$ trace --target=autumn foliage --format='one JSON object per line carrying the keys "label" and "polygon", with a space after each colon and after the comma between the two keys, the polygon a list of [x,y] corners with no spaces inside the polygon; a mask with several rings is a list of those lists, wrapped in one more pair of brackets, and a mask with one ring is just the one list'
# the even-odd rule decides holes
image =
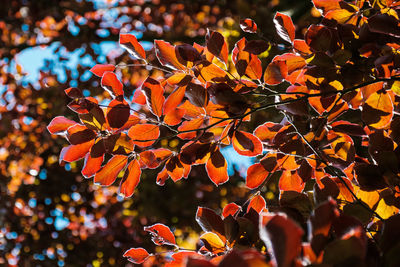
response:
{"label": "autumn foliage", "polygon": [[[70,144],[63,148],[59,158],[60,164],[84,160],[82,175],[103,187],[119,182],[119,193],[126,197],[132,196],[140,187],[141,174],[148,169],[157,169],[156,183],[161,186],[170,180],[174,182],[189,178],[195,165],[203,165],[210,180],[216,187],[229,182],[228,165],[220,149],[231,145],[240,156],[254,157],[254,164],[248,168],[245,183],[249,190],[245,203],[228,203],[220,212],[200,206],[194,216],[202,230],[196,251],[189,251],[177,244],[173,231],[162,223],[145,227],[155,244],[162,247],[163,252],[150,252],[143,248],[133,248],[125,252],[124,257],[137,264],[175,266],[303,266],[310,264],[328,266],[395,266],[399,265],[400,209],[400,116],[400,4],[395,1],[367,1],[313,0],[314,7],[322,13],[320,24],[311,24],[304,33],[298,32],[290,17],[278,12],[271,23],[281,39],[279,44],[261,36],[255,22],[248,18],[240,21],[240,27],[246,34],[231,48],[220,32],[208,29],[204,44],[172,44],[163,40],[153,40],[158,63],[148,61],[146,52],[133,34],[120,32],[119,44],[145,67],[160,70],[159,75],[148,76],[130,99],[125,93],[120,71],[130,65],[96,64],[91,70],[109,96],[109,102],[82,94],[81,89],[71,87],[64,91],[71,100],[68,107],[77,114],[77,122],[62,116],[54,118],[48,126],[49,133],[64,135]],[[274,179],[278,180],[279,202],[272,205],[265,197],[265,186]],[[264,111],[276,114],[273,121],[257,119],[256,126],[252,128],[256,114]],[[161,140],[179,137],[179,144],[173,149],[163,146]],[[282,51],[267,63],[262,55],[277,47]]]}

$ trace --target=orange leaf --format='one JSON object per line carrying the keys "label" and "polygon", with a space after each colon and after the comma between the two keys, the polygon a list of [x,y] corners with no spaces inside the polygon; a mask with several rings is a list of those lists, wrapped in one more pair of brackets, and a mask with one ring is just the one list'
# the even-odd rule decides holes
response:
{"label": "orange leaf", "polygon": [[204,245],[211,253],[216,254],[220,253],[225,252],[225,244],[220,238],[217,234],[211,232],[207,232],[207,233],[202,234],[199,239],[204,243]]}
{"label": "orange leaf", "polygon": [[113,72],[115,70],[115,66],[111,64],[97,64],[91,68],[90,71],[91,72],[95,75],[99,77],[102,77],[105,72]]}
{"label": "orange leaf", "polygon": [[166,114],[176,109],[177,106],[182,102],[183,98],[185,95],[185,91],[186,87],[184,85],[183,87],[179,87],[170,94],[165,102],[163,109],[163,113]]}
{"label": "orange leaf", "polygon": [[169,177],[168,173],[166,168],[165,167],[157,174],[156,181],[157,185],[162,186],[166,183],[165,182]]}
{"label": "orange leaf", "polygon": [[284,14],[277,12],[273,20],[278,34],[281,38],[290,43],[292,43],[295,37],[295,28],[293,23],[290,17]]}
{"label": "orange leaf", "polygon": [[288,69],[286,63],[283,61],[274,61],[270,63],[269,64],[264,73],[264,82],[269,85],[273,85],[280,84],[287,77],[288,73]]}
{"label": "orange leaf", "polygon": [[213,183],[217,186],[222,184],[228,181],[229,177],[227,171],[227,163],[221,152],[220,152],[218,148],[211,154],[211,155],[206,164],[206,170],[209,177]]}
{"label": "orange leaf", "polygon": [[167,125],[173,126],[178,124],[181,123],[182,119],[185,114],[185,110],[184,110],[180,108],[176,108],[176,109],[169,112],[165,114],[164,121]]}
{"label": "orange leaf", "polygon": [[119,44],[124,48],[133,56],[140,59],[145,59],[146,57],[145,51],[144,50],[140,43],[138,42],[136,37],[132,34],[125,34],[121,33],[119,39]]}
{"label": "orange leaf", "polygon": [[149,124],[138,124],[131,127],[128,132],[128,136],[133,140],[134,144],[135,144],[142,147],[146,147],[152,145],[159,136],[160,135],[160,131],[158,126],[157,125]]}
{"label": "orange leaf", "polygon": [[285,191],[291,191],[302,192],[305,186],[305,184],[299,175],[295,172],[288,171],[284,171],[281,176],[280,180],[279,181],[279,189]]}
{"label": "orange leaf", "polygon": [[172,156],[174,157],[169,158],[166,163],[165,166],[168,174],[174,182],[175,182],[183,178],[184,177],[184,173],[185,171],[184,166],[177,156]]}
{"label": "orange leaf", "polygon": [[139,163],[137,160],[132,160],[128,165],[124,175],[121,181],[119,189],[119,192],[125,196],[123,197],[131,197],[134,191],[140,181],[141,171]]}
{"label": "orange leaf", "polygon": [[227,64],[228,60],[228,56],[229,52],[228,51],[228,47],[224,37],[223,37],[221,33],[207,29],[206,41],[206,45],[209,52],[210,52],[215,56],[222,62],[226,64]]}
{"label": "orange leaf", "polygon": [[176,243],[175,238],[170,228],[163,224],[159,223],[158,223],[151,226],[148,226],[144,227],[144,231],[148,232],[152,234],[152,241],[157,245],[162,245],[166,244],[171,245],[175,245]]}
{"label": "orange leaf", "polygon": [[162,40],[155,40],[154,42],[155,52],[156,50],[156,55],[159,61],[162,65],[177,70],[186,68],[178,61],[178,60],[176,56],[175,49],[175,47],[168,42],[166,42]]}
{"label": "orange leaf", "polygon": [[150,255],[145,249],[141,248],[131,248],[124,253],[123,257],[128,257],[131,262],[135,264],[140,264],[147,260],[148,259]]}
{"label": "orange leaf", "polygon": [[237,153],[241,155],[248,156],[256,156],[262,153],[263,149],[263,146],[261,142],[257,137],[252,134],[242,131],[236,131],[233,135],[232,140],[232,144]]}
{"label": "orange leaf", "polygon": [[58,116],[52,119],[52,120],[47,127],[47,130],[52,134],[61,134],[65,131],[71,126],[77,124],[75,121],[68,119],[63,116]]}
{"label": "orange leaf", "polygon": [[105,72],[102,77],[101,82],[101,86],[114,98],[118,96],[122,96],[124,95],[123,88],[123,84],[119,80],[114,72]]}
{"label": "orange leaf", "polygon": [[393,115],[393,103],[391,98],[388,93],[384,90],[380,90],[380,91],[373,93],[368,97],[363,106],[362,113],[362,118],[366,124],[371,127],[378,129],[384,128],[391,122]]}
{"label": "orange leaf", "polygon": [[60,155],[60,162],[62,161],[69,162],[73,162],[78,160],[82,158],[87,154],[94,143],[94,140],[91,140],[91,141],[84,143],[76,145],[70,145],[62,149]]}
{"label": "orange leaf", "polygon": [[81,172],[82,174],[85,178],[89,178],[93,176],[98,171],[101,169],[101,166],[104,159],[104,153],[102,156],[95,158],[91,157],[90,153],[87,153],[85,157],[84,165]]}
{"label": "orange leaf", "polygon": [[261,212],[265,207],[266,209],[266,202],[264,198],[260,195],[256,195],[251,199],[247,209],[247,212],[249,212],[252,207],[256,212],[261,213]]}
{"label": "orange leaf", "polygon": [[249,189],[254,189],[260,186],[265,180],[268,176],[270,172],[265,169],[261,163],[257,163],[250,166],[247,171],[246,182],[246,187],[251,188]]}
{"label": "orange leaf", "polygon": [[141,89],[146,97],[146,101],[149,108],[151,112],[155,115],[159,117],[161,117],[163,108],[163,106],[165,99],[163,95],[164,93],[164,89],[158,81],[150,77],[148,77],[144,82],[141,88]]}
{"label": "orange leaf", "polygon": [[141,105],[145,105],[146,103],[146,98],[142,90],[136,89],[134,92],[133,98],[132,99],[132,103],[135,103]]}
{"label": "orange leaf", "polygon": [[282,128],[282,125],[277,123],[269,122],[267,122],[257,127],[254,131],[254,135],[256,135],[261,141],[271,145],[273,144],[273,140],[276,135],[281,128]]}
{"label": "orange leaf", "polygon": [[196,119],[185,121],[183,122],[181,126],[178,127],[178,131],[180,132],[184,131],[188,131],[183,133],[178,134],[178,137],[182,139],[191,139],[197,136],[197,132],[196,130],[201,127],[204,121],[205,120],[201,117]]}
{"label": "orange leaf", "polygon": [[240,206],[233,202],[228,204],[223,208],[222,215],[224,218],[229,216],[230,215],[234,217],[241,208]]}
{"label": "orange leaf", "polygon": [[126,166],[127,160],[127,156],[121,155],[114,155],[100,170],[100,171],[95,174],[94,179],[94,183],[99,184],[103,186],[108,186],[112,184],[114,182],[118,175],[121,170]]}

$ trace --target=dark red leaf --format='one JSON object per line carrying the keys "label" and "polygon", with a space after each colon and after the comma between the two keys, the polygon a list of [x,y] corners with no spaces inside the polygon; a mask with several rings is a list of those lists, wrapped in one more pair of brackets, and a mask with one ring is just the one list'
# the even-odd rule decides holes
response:
{"label": "dark red leaf", "polygon": [[202,207],[198,207],[196,214],[196,220],[204,232],[212,232],[216,233],[220,236],[224,236],[225,234],[224,226],[222,218],[218,215],[212,210],[208,208]]}
{"label": "dark red leaf", "polygon": [[220,60],[224,63],[227,64],[228,58],[228,47],[224,37],[223,37],[221,33],[214,31],[212,31],[208,29],[207,31],[206,40],[206,45],[209,52],[210,52]]}
{"label": "dark red leaf", "polygon": [[130,107],[126,101],[122,101],[115,99],[109,103],[106,113],[106,118],[108,125],[112,128],[118,129],[125,125],[128,121],[130,117]]}
{"label": "dark red leaf", "polygon": [[287,267],[292,266],[301,249],[301,245],[303,230],[292,220],[283,215],[277,214],[270,219],[265,226],[261,226],[260,231],[260,237],[264,242],[268,246],[272,249],[273,258],[272,259],[275,263],[276,266],[283,267]]}

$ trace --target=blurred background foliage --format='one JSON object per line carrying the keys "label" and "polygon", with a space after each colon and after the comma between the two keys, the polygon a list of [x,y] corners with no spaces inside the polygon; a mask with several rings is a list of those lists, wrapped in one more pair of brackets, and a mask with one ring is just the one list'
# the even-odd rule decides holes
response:
{"label": "blurred background foliage", "polygon": [[[318,22],[318,13],[312,9],[311,1],[271,0],[203,0],[199,1],[143,0],[6,0],[1,2],[0,15],[0,228],[0,265],[23,266],[131,266],[122,256],[123,252],[131,247],[141,246],[153,251],[155,246],[143,230],[143,226],[161,222],[174,228],[179,246],[193,249],[200,229],[193,219],[198,205],[218,210],[232,200],[241,205],[249,194],[240,175],[246,168],[246,164],[231,166],[242,161],[228,158],[232,150],[226,151],[232,174],[229,182],[217,188],[211,183],[202,167],[193,170],[189,179],[175,184],[169,181],[161,188],[154,183],[157,170],[144,172],[138,189],[133,197],[125,200],[117,195],[117,187],[102,188],[83,178],[80,172],[82,162],[59,166],[58,155],[66,141],[62,138],[53,137],[46,131],[46,126],[54,116],[62,115],[75,119],[75,115],[65,106],[69,101],[62,90],[72,86],[84,89],[84,94],[105,98],[98,79],[87,72],[95,63],[128,64],[139,64],[117,45],[119,32],[134,32],[147,51],[150,60],[155,58],[152,43],[154,39],[162,39],[174,43],[204,43],[204,36],[207,28],[218,29],[228,38],[230,50],[240,37],[255,38],[240,31],[238,20],[249,17],[256,22],[264,38],[274,43],[282,42],[276,34],[271,20],[276,10],[291,15],[297,27],[297,35],[301,37],[308,24]],[[128,98],[148,75],[161,75],[156,71],[138,67],[122,68],[122,74],[125,92]],[[268,120],[277,120],[276,115],[260,112],[253,119],[253,123]],[[278,193],[274,181],[268,185],[266,198],[273,201]],[[263,63],[268,63],[272,57],[283,48],[272,46]],[[161,145],[173,147],[177,145],[178,140],[168,140]]]}

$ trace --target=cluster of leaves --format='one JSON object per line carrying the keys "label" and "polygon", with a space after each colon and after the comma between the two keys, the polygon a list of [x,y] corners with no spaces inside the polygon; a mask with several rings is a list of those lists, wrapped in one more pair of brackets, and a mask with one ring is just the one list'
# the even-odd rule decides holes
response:
{"label": "cluster of leaves", "polygon": [[[228,44],[220,32],[208,30],[204,47],[196,43],[174,45],[162,40],[153,41],[160,66],[150,65],[143,48],[134,35],[121,33],[119,43],[132,55],[151,67],[162,70],[166,75],[147,78],[135,92],[131,104],[126,99],[115,65],[96,65],[90,71],[101,78],[101,85],[113,99],[106,105],[91,97],[85,97],[79,88],[69,88],[64,91],[72,99],[68,107],[79,114],[79,123],[61,116],[54,119],[47,128],[51,133],[65,135],[70,144],[61,151],[60,162],[72,162],[85,158],[82,174],[86,177],[94,177],[94,182],[106,186],[113,184],[122,170],[119,192],[126,197],[131,196],[138,185],[143,169],[160,169],[155,181],[162,186],[170,177],[174,182],[188,177],[193,165],[204,165],[210,180],[217,186],[228,181],[227,163],[219,149],[230,144],[239,155],[258,158],[247,171],[246,186],[257,192],[249,198],[247,213],[235,204],[227,205],[222,218],[206,208],[199,208],[196,218],[205,233],[199,238],[204,246],[193,252],[180,252],[172,233],[165,225],[157,224],[144,229],[154,235],[153,241],[158,245],[173,245],[178,252],[172,255],[174,267],[194,260],[199,266],[229,265],[238,260],[250,266],[254,262],[283,266],[327,263],[335,265],[373,262],[395,266],[399,262],[395,255],[398,249],[396,224],[399,210],[399,166],[400,161],[398,116],[400,88],[399,4],[394,1],[357,1],[353,3],[337,0],[324,1],[314,0],[313,4],[322,14],[321,22],[308,28],[303,38],[297,40],[295,28],[290,17],[281,13],[275,14],[274,21],[278,35],[285,41],[285,53],[274,57],[264,70],[259,55],[270,49],[272,44],[265,40],[242,38],[234,45],[230,62]],[[268,205],[260,193],[273,176],[279,180],[279,205]],[[134,263],[169,260],[159,254],[152,255],[139,247],[126,252]],[[263,121],[253,130],[245,126],[256,114],[266,109],[282,114],[279,121]],[[251,19],[240,21],[243,31],[257,34],[257,26]],[[174,150],[162,147],[161,140],[175,137],[181,140]],[[258,248],[258,252],[251,250],[237,250],[244,247]],[[308,232],[300,226],[311,225]]]}

